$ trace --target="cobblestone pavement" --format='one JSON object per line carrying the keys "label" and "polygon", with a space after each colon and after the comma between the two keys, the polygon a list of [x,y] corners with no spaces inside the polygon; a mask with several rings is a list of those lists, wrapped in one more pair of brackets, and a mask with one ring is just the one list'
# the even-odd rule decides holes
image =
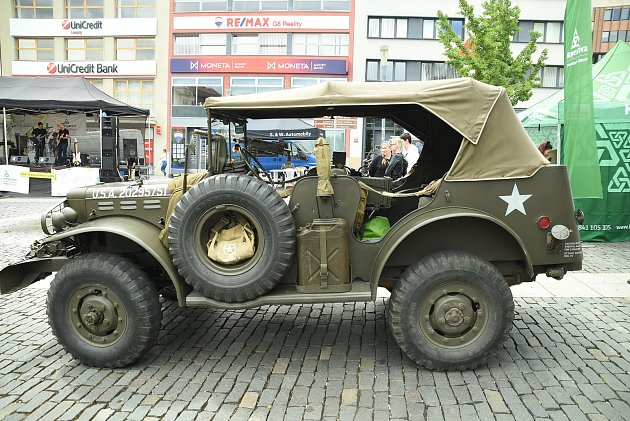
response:
{"label": "cobblestone pavement", "polygon": [[[157,345],[135,365],[125,369],[97,369],[78,364],[58,345],[46,323],[45,289],[29,288],[0,298],[0,419],[177,419],[258,420],[339,419],[343,420],[426,419],[546,419],[593,420],[630,419],[630,298],[516,298],[516,316],[512,333],[497,356],[478,369],[464,372],[432,372],[418,368],[402,354],[385,327],[386,298],[373,303],[281,306],[269,306],[243,311],[224,311],[178,307],[174,302],[164,301],[162,329]],[[57,201],[2,198],[0,202],[0,268],[23,257],[31,241],[42,235],[33,219]],[[630,243],[585,245],[585,272],[629,272]]]}

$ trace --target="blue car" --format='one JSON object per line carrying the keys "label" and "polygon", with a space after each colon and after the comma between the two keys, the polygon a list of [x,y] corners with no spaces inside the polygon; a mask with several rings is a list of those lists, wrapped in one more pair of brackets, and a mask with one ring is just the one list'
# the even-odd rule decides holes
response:
{"label": "blue car", "polygon": [[281,142],[275,141],[252,141],[248,148],[253,155],[257,158],[260,163],[267,171],[289,167],[312,167],[316,166],[316,161],[314,153],[314,148],[315,140],[301,140],[287,139]]}

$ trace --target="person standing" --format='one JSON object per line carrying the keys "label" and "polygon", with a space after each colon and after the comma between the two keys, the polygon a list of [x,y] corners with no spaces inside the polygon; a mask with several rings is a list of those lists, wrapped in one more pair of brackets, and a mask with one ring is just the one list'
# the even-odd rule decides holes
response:
{"label": "person standing", "polygon": [[396,180],[404,175],[405,175],[404,166],[404,159],[400,151],[401,150],[400,139],[397,139],[391,142],[391,159],[385,171],[385,176],[390,177],[394,180]]}
{"label": "person standing", "polygon": [[166,171],[168,160],[167,154],[167,150],[163,148],[163,152],[160,159],[161,161],[161,171],[162,171],[164,176],[167,176]]}
{"label": "person standing", "polygon": [[46,143],[46,138],[47,132],[44,127],[42,122],[38,122],[37,126],[38,127],[32,130],[32,135],[35,139],[35,145],[36,149],[35,156],[35,162],[38,163],[40,158],[44,156],[44,152]]}
{"label": "person standing", "polygon": [[403,149],[404,149],[402,153],[407,163],[407,173],[409,173],[419,158],[419,151],[417,147],[412,143],[411,135],[408,133],[403,133],[400,137],[403,142]]}
{"label": "person standing", "polygon": [[59,128],[57,140],[58,143],[59,165],[66,165],[67,155],[67,151],[70,138],[69,130],[65,128],[65,123],[59,123]]}

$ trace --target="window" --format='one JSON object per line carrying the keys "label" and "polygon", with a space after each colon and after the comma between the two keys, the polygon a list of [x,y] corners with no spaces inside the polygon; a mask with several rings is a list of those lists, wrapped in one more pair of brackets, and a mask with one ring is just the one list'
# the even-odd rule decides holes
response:
{"label": "window", "polygon": [[227,34],[177,34],[174,36],[173,55],[226,55],[226,50]]}
{"label": "window", "polygon": [[73,39],[66,39],[66,58],[70,61],[88,61],[103,60],[103,44],[102,39]]}
{"label": "window", "polygon": [[[401,18],[379,17],[368,17],[368,38],[386,38],[421,39],[438,39],[438,35],[436,31],[436,18]],[[457,35],[463,40],[464,35],[464,23],[463,19],[449,19],[449,23]]]}
{"label": "window", "polygon": [[607,41],[612,42],[617,42],[618,38],[618,31],[610,31],[609,40]]}
{"label": "window", "polygon": [[563,34],[563,22],[544,22],[520,21],[519,23],[520,31],[515,34],[513,38],[513,42],[520,42],[525,43],[529,42],[531,38],[529,32],[530,31],[538,31],[541,35],[538,39],[539,43],[564,43]]}
{"label": "window", "polygon": [[228,11],[228,0],[175,0],[175,12],[184,12],[207,11]]}
{"label": "window", "polygon": [[[385,70],[385,81],[416,81],[433,80],[453,78],[457,77],[456,73],[453,67],[442,62],[401,61],[397,60],[388,60]],[[368,60],[366,67],[366,81],[383,81],[381,71],[380,60]]]}
{"label": "window", "polygon": [[623,8],[622,12],[621,13],[621,20],[628,20],[630,17],[630,8]]}
{"label": "window", "polygon": [[538,75],[541,80],[541,87],[550,88],[564,88],[564,68],[559,66],[546,66],[542,68]]}
{"label": "window", "polygon": [[209,77],[207,78],[172,78],[172,91],[171,102],[172,108],[171,113],[173,117],[203,117],[206,115],[202,106],[206,98],[214,96],[221,96],[223,93],[223,77]]}
{"label": "window", "polygon": [[292,36],[292,55],[328,56],[347,56],[349,53],[349,34],[334,34],[330,33],[314,34],[294,33]]}
{"label": "window", "polygon": [[618,41],[626,41],[628,36],[628,31],[624,30],[620,30],[622,31],[619,31]]}
{"label": "window", "polygon": [[253,93],[274,91],[283,89],[283,77],[232,77],[230,82],[231,88],[231,95],[235,96],[237,95]]}
{"label": "window", "polygon": [[288,0],[233,0],[233,11],[256,11],[254,12],[263,11],[288,11]]}
{"label": "window", "polygon": [[621,16],[621,9],[617,8],[615,8],[614,10],[613,8],[612,19],[614,21],[619,21]]}
{"label": "window", "polygon": [[100,90],[103,91],[103,80],[101,79],[87,79],[91,84]]}
{"label": "window", "polygon": [[24,38],[16,39],[17,45],[17,60],[46,61],[54,60],[54,43],[52,38],[30,39]]}
{"label": "window", "polygon": [[612,16],[612,9],[606,9],[604,12],[604,21],[610,21]]}
{"label": "window", "polygon": [[15,11],[15,15],[17,18],[32,19],[34,18],[39,19],[53,19],[53,0],[14,0]]}
{"label": "window", "polygon": [[141,80],[137,79],[123,80],[118,79],[114,81],[114,97],[117,99],[130,105],[151,110],[151,114],[153,114],[154,94],[154,80]]}
{"label": "window", "polygon": [[155,60],[155,39],[151,38],[118,38],[116,41],[116,60]]}
{"label": "window", "polygon": [[122,18],[151,18],[156,16],[155,7],[155,0],[117,0],[116,5],[117,13],[117,17]]}
{"label": "window", "polygon": [[293,6],[295,11],[350,11],[350,0],[293,0]]}
{"label": "window", "polygon": [[66,6],[66,17],[73,19],[82,19],[102,18],[104,17],[103,10],[103,0],[65,0]]}
{"label": "window", "polygon": [[303,87],[307,86],[311,86],[327,81],[346,81],[346,78],[332,78],[320,77],[322,78],[314,77],[291,77],[291,88]]}
{"label": "window", "polygon": [[241,34],[233,35],[232,42],[232,54],[237,55],[287,55],[287,33],[261,33],[259,34]]}
{"label": "window", "polygon": [[606,43],[609,42],[609,38],[610,32],[608,31],[603,31],[602,33],[602,37],[601,41],[602,43]]}

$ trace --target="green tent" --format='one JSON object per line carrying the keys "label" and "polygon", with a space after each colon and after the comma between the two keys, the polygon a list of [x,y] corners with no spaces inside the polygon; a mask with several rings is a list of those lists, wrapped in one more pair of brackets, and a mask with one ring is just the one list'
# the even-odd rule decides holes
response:
{"label": "green tent", "polygon": [[[581,239],[587,241],[630,241],[630,46],[624,42],[618,42],[601,60],[593,66],[593,91],[598,155],[604,195],[603,199],[576,199],[576,208],[582,209],[586,215],[585,223],[581,227]],[[527,132],[537,145],[548,139],[557,148],[559,128],[561,134],[564,117],[564,92],[560,91],[518,114]]]}

